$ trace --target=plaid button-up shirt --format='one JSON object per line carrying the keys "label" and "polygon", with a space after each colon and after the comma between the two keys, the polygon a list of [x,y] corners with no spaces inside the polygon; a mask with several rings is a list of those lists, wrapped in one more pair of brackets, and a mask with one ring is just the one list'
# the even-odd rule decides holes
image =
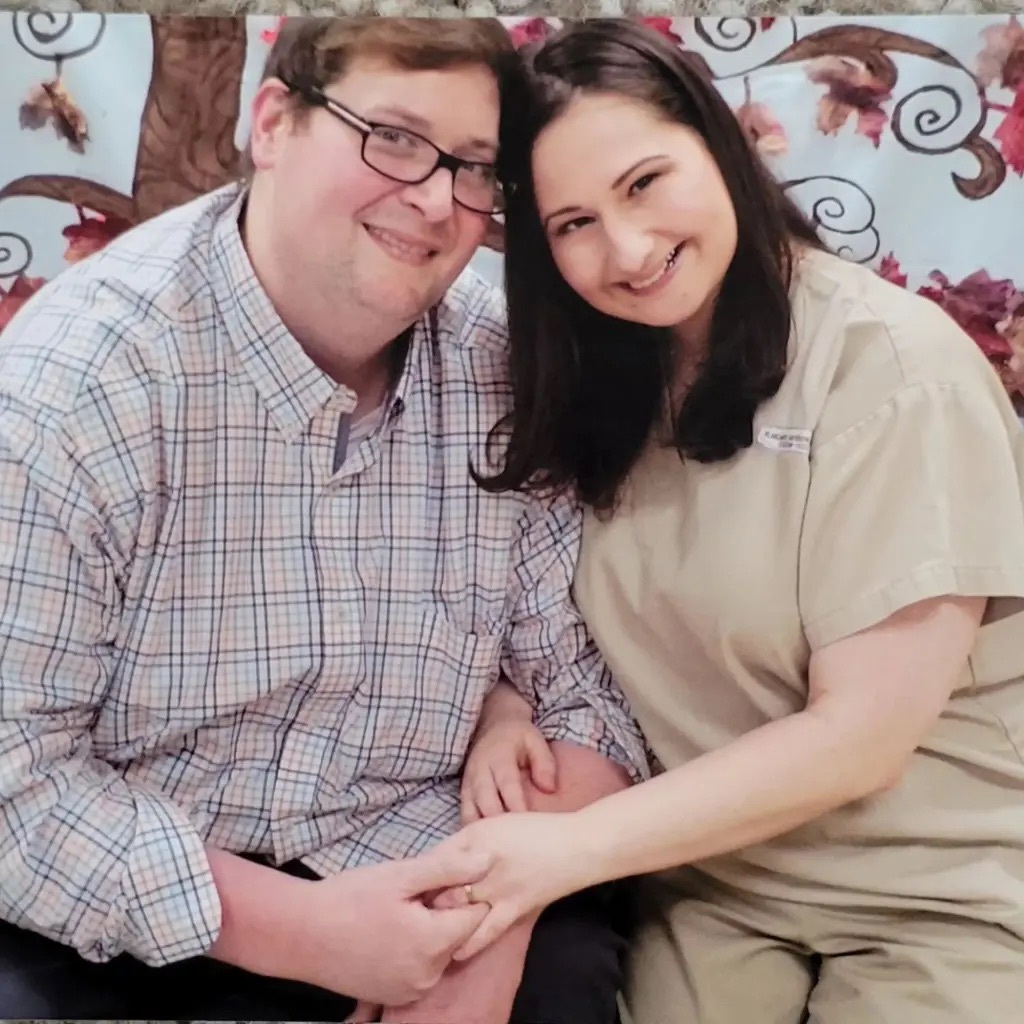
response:
{"label": "plaid button-up shirt", "polygon": [[239,234],[240,191],[231,186],[141,226],[46,286],[0,337],[0,909],[2,916],[103,960],[126,950],[153,965],[204,953],[217,935],[221,911],[203,845],[303,862],[322,874],[422,851],[459,828],[458,778],[484,698],[502,670],[531,701],[546,736],[592,747],[642,776],[646,770],[643,740],[570,599],[582,523],[572,503],[482,493],[468,474],[469,463],[486,468],[486,435],[510,402],[500,296],[469,272],[413,333],[407,359],[378,429],[353,445],[336,469],[339,430],[356,397],[318,370],[282,324],[254,276]]}

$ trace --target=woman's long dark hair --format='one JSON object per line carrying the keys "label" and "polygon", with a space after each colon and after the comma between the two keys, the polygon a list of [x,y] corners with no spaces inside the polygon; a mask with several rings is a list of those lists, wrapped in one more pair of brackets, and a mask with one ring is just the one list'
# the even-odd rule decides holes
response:
{"label": "woman's long dark hair", "polygon": [[758,405],[777,391],[785,372],[791,317],[789,294],[793,241],[823,247],[810,224],[760,161],[734,115],[702,67],[659,32],[626,18],[582,22],[565,28],[525,55],[525,93],[507,106],[501,129],[499,171],[509,186],[506,215],[505,277],[509,319],[513,412],[491,432],[492,447],[507,443],[502,468],[494,476],[473,475],[487,491],[572,489],[581,500],[599,511],[610,510],[663,409],[671,384],[674,342],[671,331],[618,320],[593,309],[566,284],[553,260],[537,208],[531,170],[533,143],[579,93],[619,94],[651,105],[667,118],[698,131],[721,172],[737,216],[738,244],[715,305],[705,360],[676,417],[673,434],[680,456],[703,462],[723,461],[752,442],[752,420]]}

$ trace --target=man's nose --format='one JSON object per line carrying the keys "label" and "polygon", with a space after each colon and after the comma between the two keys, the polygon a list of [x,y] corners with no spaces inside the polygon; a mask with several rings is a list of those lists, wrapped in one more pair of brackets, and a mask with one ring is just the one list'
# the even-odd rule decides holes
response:
{"label": "man's nose", "polygon": [[424,182],[407,186],[407,197],[423,214],[428,221],[439,222],[446,220],[452,216],[455,204],[453,193],[454,183],[453,173],[449,168],[438,167]]}

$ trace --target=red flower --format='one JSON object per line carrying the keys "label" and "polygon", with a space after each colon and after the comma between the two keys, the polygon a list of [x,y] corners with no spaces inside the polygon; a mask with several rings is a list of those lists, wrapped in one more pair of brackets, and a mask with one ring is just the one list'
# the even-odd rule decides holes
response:
{"label": "red flower", "polygon": [[271,46],[275,43],[281,28],[286,20],[286,16],[280,16],[277,20],[275,27],[264,30],[261,34],[261,38],[263,42]]}
{"label": "red flower", "polygon": [[934,271],[928,276],[932,283],[919,288],[917,293],[936,302],[975,340],[989,359],[998,365],[1007,362],[1013,354],[1010,342],[999,327],[1009,322],[1024,305],[1024,294],[1009,279],[993,280],[985,270],[978,270],[954,286],[942,272]]}
{"label": "red flower", "polygon": [[78,262],[101,250],[106,244],[132,226],[130,222],[116,216],[99,213],[87,214],[79,207],[79,223],[70,225],[63,229],[62,233],[68,243],[64,256],[65,260],[70,263]]}
{"label": "red flower", "polygon": [[535,17],[521,20],[512,26],[509,31],[514,45],[517,49],[528,44],[542,42],[552,32],[552,26],[545,17]]}
{"label": "red flower", "polygon": [[890,252],[881,261],[878,271],[879,275],[888,281],[901,287],[906,287],[908,282],[908,277],[903,271],[894,253]]}
{"label": "red flower", "polygon": [[1004,119],[994,133],[993,137],[1000,145],[1002,155],[1011,169],[1019,175],[1024,176],[1024,82],[1017,90],[1013,105],[1006,111]]}
{"label": "red flower", "polygon": [[659,17],[651,16],[640,18],[642,23],[666,36],[677,45],[682,45],[682,37],[674,30],[673,26],[675,19],[668,17]]}
{"label": "red flower", "polygon": [[34,293],[41,288],[46,282],[44,278],[31,278],[20,274],[5,293],[0,288],[0,332],[7,327],[15,315]]}

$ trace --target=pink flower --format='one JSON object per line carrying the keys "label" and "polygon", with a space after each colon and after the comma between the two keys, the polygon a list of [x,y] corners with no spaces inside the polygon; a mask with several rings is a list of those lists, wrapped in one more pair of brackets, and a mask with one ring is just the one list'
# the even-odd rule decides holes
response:
{"label": "pink flower", "polygon": [[735,112],[738,121],[759,152],[766,156],[782,155],[788,151],[788,139],[784,128],[771,109],[765,104],[753,102],[751,98],[750,80],[746,78],[744,82],[745,90],[745,101]]}
{"label": "pink flower", "polygon": [[275,43],[281,28],[286,20],[286,16],[280,16],[277,20],[275,27],[264,30],[261,34],[261,40],[271,46]]}
{"label": "pink flower", "polygon": [[1024,84],[1024,28],[1017,19],[1017,15],[1012,15],[1005,26],[991,26],[983,30],[981,34],[986,46],[978,55],[977,64],[978,78],[983,87],[987,88],[999,80],[1006,89],[1016,90]]}
{"label": "pink flower", "polygon": [[522,20],[513,25],[509,31],[514,45],[517,49],[529,44],[541,42],[551,33],[552,27],[545,17],[535,17]]}

